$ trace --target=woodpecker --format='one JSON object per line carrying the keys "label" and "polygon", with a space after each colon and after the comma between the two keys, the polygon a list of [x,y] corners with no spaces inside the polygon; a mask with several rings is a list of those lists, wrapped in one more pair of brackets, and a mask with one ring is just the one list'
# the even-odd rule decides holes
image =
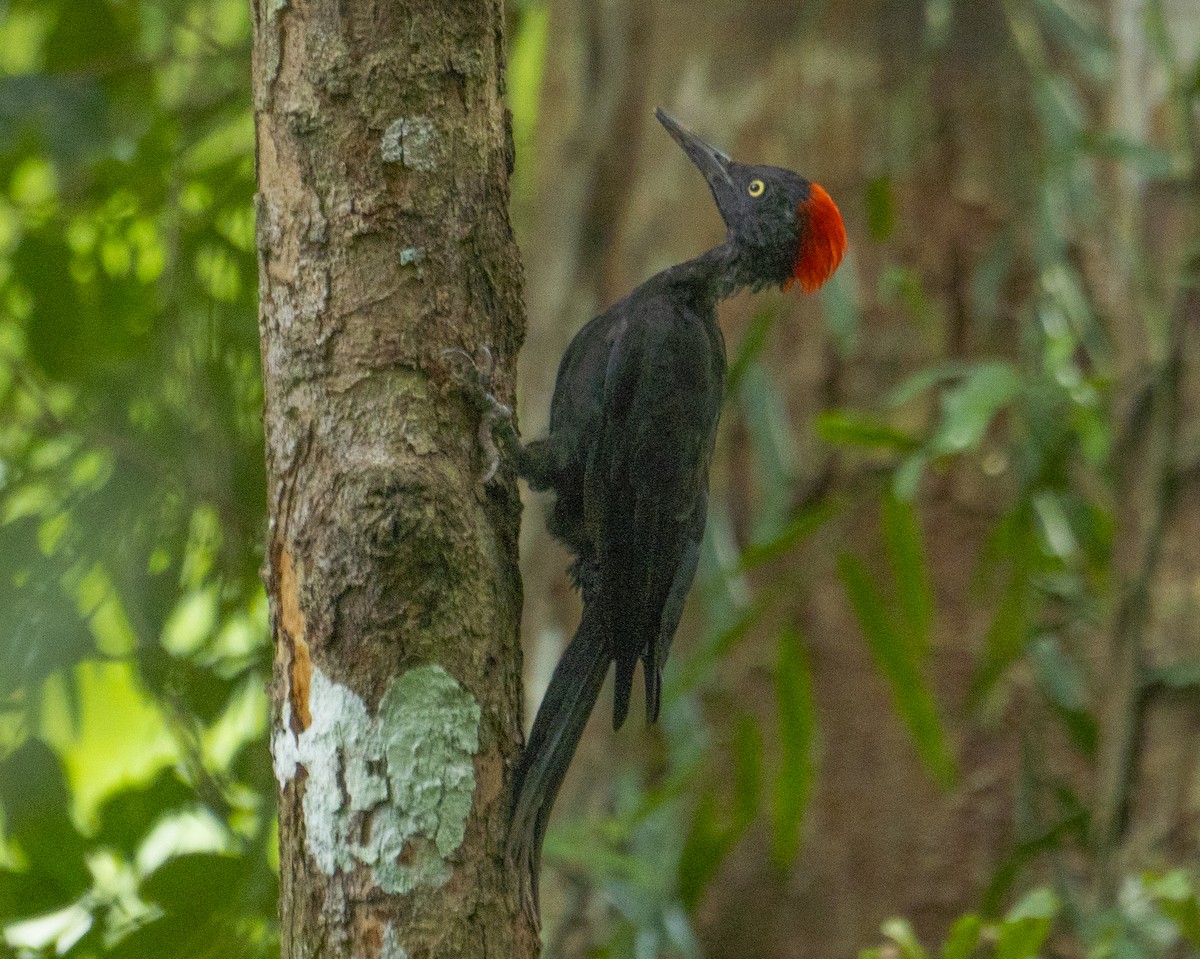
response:
{"label": "woodpecker", "polygon": [[584,600],[580,625],[555,670],[515,772],[511,829],[505,856],[519,872],[522,903],[536,921],[541,850],[551,808],[610,667],[615,663],[614,730],[626,720],[637,663],[642,662],[647,723],[655,723],[661,707],[662,671],[695,574],[706,518],[709,467],[722,403],[726,356],[715,305],[739,289],[798,286],[810,294],[835,272],[846,249],[846,233],[838,208],[823,187],[783,168],[738,163],[658,109],[655,116],[705,177],[727,230],[723,244],[656,275],[585,325],[568,346],[558,370],[547,437],[523,445],[512,426],[511,413],[476,382],[485,413],[480,437],[492,456],[490,478],[499,462],[493,435],[533,490],[555,493],[547,527],[576,557],[569,571]]}

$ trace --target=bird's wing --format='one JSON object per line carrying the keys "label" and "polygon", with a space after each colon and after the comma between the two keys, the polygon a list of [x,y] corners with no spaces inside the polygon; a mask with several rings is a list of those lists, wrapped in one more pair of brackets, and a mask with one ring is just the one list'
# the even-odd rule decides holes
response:
{"label": "bird's wing", "polygon": [[[669,639],[661,640],[665,609],[676,592],[680,610],[694,571],[693,543],[698,511],[703,511],[707,485],[707,465],[720,402],[720,368],[700,318],[662,298],[632,304],[608,357],[599,432],[585,486],[585,519],[596,547],[601,580],[597,595],[610,625],[617,670],[613,725],[621,725],[627,711],[633,673],[639,658],[646,659],[649,716],[657,715],[659,674]],[[673,612],[672,633],[679,617]]]}

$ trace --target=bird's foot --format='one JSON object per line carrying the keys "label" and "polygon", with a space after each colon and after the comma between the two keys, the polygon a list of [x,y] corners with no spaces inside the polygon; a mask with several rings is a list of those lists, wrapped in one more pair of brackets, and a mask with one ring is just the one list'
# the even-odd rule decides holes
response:
{"label": "bird's foot", "polygon": [[484,485],[489,484],[497,474],[501,459],[495,436],[496,427],[504,423],[511,430],[512,409],[497,399],[492,392],[492,383],[495,367],[495,359],[488,346],[480,345],[474,356],[458,348],[443,351],[443,356],[451,360],[458,369],[460,381],[466,386],[471,397],[482,412],[478,433],[478,439],[489,465],[482,478]]}

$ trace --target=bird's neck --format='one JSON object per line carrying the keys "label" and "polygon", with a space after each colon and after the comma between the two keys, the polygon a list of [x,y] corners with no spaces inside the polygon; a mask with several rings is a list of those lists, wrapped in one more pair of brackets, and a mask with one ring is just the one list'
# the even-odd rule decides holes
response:
{"label": "bird's neck", "polygon": [[735,246],[726,242],[665,271],[671,284],[688,288],[701,299],[715,303],[754,283],[751,271]]}

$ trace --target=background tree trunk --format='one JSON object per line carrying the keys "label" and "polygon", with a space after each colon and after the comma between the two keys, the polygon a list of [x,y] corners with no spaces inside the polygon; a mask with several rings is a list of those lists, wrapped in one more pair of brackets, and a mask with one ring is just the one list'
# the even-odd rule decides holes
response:
{"label": "background tree trunk", "polygon": [[259,264],[270,518],[267,577],[276,647],[272,747],[280,793],[283,957],[526,956],[536,952],[536,933],[519,912],[502,856],[509,768],[518,740],[520,582],[514,560],[520,507],[511,486],[482,489],[473,413],[446,373],[443,349],[489,343],[500,358],[498,389],[511,397],[512,363],[522,339],[521,270],[507,215],[511,141],[503,99],[503,5],[359,0],[254,0],[254,86],[257,129]]}

